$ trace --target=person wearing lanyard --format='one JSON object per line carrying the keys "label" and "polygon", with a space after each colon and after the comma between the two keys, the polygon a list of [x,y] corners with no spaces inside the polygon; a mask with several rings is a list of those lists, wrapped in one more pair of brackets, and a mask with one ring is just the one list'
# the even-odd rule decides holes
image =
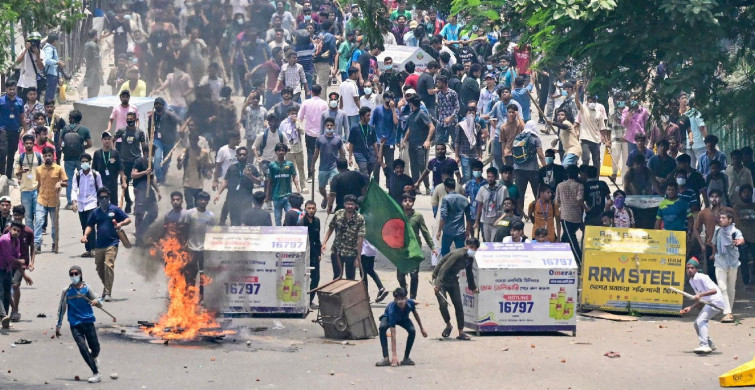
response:
{"label": "person wearing lanyard", "polygon": [[99,173],[104,187],[109,189],[110,203],[114,204],[118,204],[118,178],[120,178],[122,188],[126,185],[125,175],[123,171],[123,165],[118,151],[113,149],[112,142],[113,142],[111,132],[105,131],[101,135],[102,148],[94,152],[93,157],[93,164],[92,168]]}
{"label": "person wearing lanyard", "polygon": [[248,151],[246,147],[241,146],[236,148],[236,155],[237,163],[230,165],[225,173],[224,179],[217,192],[214,203],[218,202],[223,191],[228,188],[228,194],[226,199],[226,203],[231,221],[231,226],[240,226],[244,212],[252,207],[252,196],[254,188],[254,184],[261,184],[261,176],[259,172],[253,164],[247,164],[248,155]]}
{"label": "person wearing lanyard", "polygon": [[371,112],[372,110],[368,107],[362,107],[359,111],[359,123],[351,128],[348,141],[348,148],[350,155],[349,164],[353,167],[355,160],[361,174],[369,176],[374,171],[374,167],[378,150],[377,140],[374,129],[370,124]]}
{"label": "person wearing lanyard", "polygon": [[281,123],[279,129],[286,138],[288,142],[289,150],[287,154],[289,158],[295,165],[297,170],[300,186],[303,190],[303,193],[309,193],[305,188],[306,175],[304,171],[304,155],[302,147],[300,130],[297,127],[297,119],[299,108],[293,106],[288,108],[287,113],[287,117]]}
{"label": "person wearing lanyard", "polygon": [[0,96],[0,156],[5,156],[0,158],[0,174],[4,174],[9,178],[13,177],[12,172],[13,172],[14,158],[17,149],[19,135],[24,121],[24,104],[22,99],[17,96],[17,88],[15,80],[7,80],[5,83],[6,94]]}

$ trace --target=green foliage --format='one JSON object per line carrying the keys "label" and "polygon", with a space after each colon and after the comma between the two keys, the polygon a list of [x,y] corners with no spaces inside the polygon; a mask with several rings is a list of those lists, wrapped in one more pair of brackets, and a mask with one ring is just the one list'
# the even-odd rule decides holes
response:
{"label": "green foliage", "polygon": [[[541,57],[536,67],[547,69],[563,66],[567,62],[577,65],[580,77],[590,81],[587,89],[603,95],[615,89],[637,91],[644,100],[651,102],[656,113],[681,91],[695,91],[695,105],[706,115],[706,119],[739,120],[749,123],[755,122],[755,113],[749,102],[755,89],[755,56],[752,49],[755,45],[755,0],[481,0],[481,6],[471,7],[463,0],[454,0],[453,12],[470,14],[482,20],[489,10],[504,10],[504,19],[490,21],[495,25],[522,32],[522,41],[532,44],[535,54]],[[669,78],[655,80],[655,69],[661,61],[666,64]]]}
{"label": "green foliage", "polygon": [[10,32],[10,26],[16,26],[20,25],[24,36],[33,31],[44,33],[53,30],[69,33],[77,21],[85,17],[81,8],[81,2],[77,0],[3,0],[0,4],[0,38],[0,69],[3,73],[10,68],[13,60],[11,48],[14,44],[13,37]]}
{"label": "green foliage", "polygon": [[365,16],[365,18],[359,21],[358,25],[364,40],[366,39],[367,44],[371,46],[377,45],[379,46],[383,45],[383,39],[381,30],[386,29],[390,31],[391,24],[389,20],[389,11],[386,5],[383,1],[367,0],[355,0],[355,4],[358,4],[360,9]]}

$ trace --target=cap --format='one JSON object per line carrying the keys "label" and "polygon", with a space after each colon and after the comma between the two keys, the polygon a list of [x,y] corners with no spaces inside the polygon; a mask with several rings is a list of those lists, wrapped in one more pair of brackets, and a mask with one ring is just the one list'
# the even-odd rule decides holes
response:
{"label": "cap", "polygon": [[691,265],[698,269],[700,269],[700,264],[696,257],[692,257],[687,261],[687,265]]}
{"label": "cap", "polygon": [[411,88],[405,91],[405,95],[408,94],[412,94],[416,95],[417,94],[416,90],[415,90]]}
{"label": "cap", "polygon": [[102,136],[101,134],[101,138],[112,138],[112,134],[108,131],[103,131]]}
{"label": "cap", "polygon": [[77,265],[72,265],[69,269],[69,273],[72,271],[78,271],[79,275],[81,276],[81,280],[83,280],[83,273],[81,267]]}
{"label": "cap", "polygon": [[166,103],[163,97],[157,97],[154,101],[153,105],[154,104],[160,104],[165,105]]}
{"label": "cap", "polygon": [[38,32],[31,32],[27,38],[27,41],[41,41],[42,37],[40,33]]}
{"label": "cap", "polygon": [[11,203],[11,198],[8,196],[3,196],[1,197],[0,198],[0,203],[6,202]]}
{"label": "cap", "polygon": [[412,30],[413,29],[417,28],[418,24],[416,20],[412,20],[409,24],[409,26]]}
{"label": "cap", "polygon": [[488,73],[487,75],[486,73],[485,79],[489,78],[494,79],[495,79],[495,75],[492,73]]}

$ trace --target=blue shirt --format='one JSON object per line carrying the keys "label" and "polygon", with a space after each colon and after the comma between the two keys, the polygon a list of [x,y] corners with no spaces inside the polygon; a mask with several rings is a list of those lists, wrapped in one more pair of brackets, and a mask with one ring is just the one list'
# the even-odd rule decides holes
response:
{"label": "blue shirt", "polygon": [[469,217],[470,209],[470,205],[469,201],[466,197],[455,192],[450,192],[443,198],[440,211],[441,219],[445,221],[443,229],[444,234],[452,236],[457,236],[465,233],[465,219]]}
{"label": "blue shirt", "polygon": [[710,171],[710,166],[713,161],[718,161],[721,165],[721,172],[724,172],[727,167],[727,160],[725,154],[717,150],[713,158],[709,157],[707,150],[703,155],[698,158],[697,165],[697,171],[700,172],[706,179]]}
{"label": "blue shirt", "polygon": [[115,227],[112,221],[114,218],[118,223],[128,218],[124,211],[117,207],[111,204],[108,208],[107,212],[103,212],[101,208],[97,207],[91,214],[88,221],[87,226],[94,228],[96,227],[96,241],[95,248],[106,248],[114,246],[118,246],[119,240]]}
{"label": "blue shirt", "polygon": [[530,107],[531,101],[530,97],[528,95],[528,91],[532,91],[532,86],[531,84],[526,87],[522,88],[516,88],[511,91],[512,95],[512,99],[519,103],[522,109],[521,114],[525,123],[529,121],[531,117]]}
{"label": "blue shirt", "polygon": [[21,127],[21,115],[24,111],[23,107],[24,105],[23,101],[20,97],[16,96],[14,100],[10,100],[6,94],[0,96],[0,129],[5,129],[9,131],[13,131],[18,132]]}
{"label": "blue shirt", "polygon": [[476,197],[479,190],[486,182],[486,180],[482,180],[478,183],[474,178],[468,181],[467,182],[464,187],[466,193],[470,200],[470,215],[476,215],[477,204]]}
{"label": "blue shirt", "polygon": [[384,105],[381,105],[373,109],[369,124],[374,128],[378,143],[382,138],[386,138],[386,146],[394,146],[396,143],[396,127],[393,122],[393,115],[390,111],[390,109],[386,109]]}
{"label": "blue shirt", "polygon": [[444,26],[439,35],[448,41],[458,41],[460,28],[459,24],[453,25],[449,23]]}
{"label": "blue shirt", "polygon": [[[639,150],[637,149],[633,149],[628,155],[626,165],[628,167],[632,167],[632,166],[634,162],[635,156],[639,154]],[[651,157],[655,155],[652,150],[648,149],[647,148],[644,154],[646,166],[649,162]]]}
{"label": "blue shirt", "polygon": [[382,320],[382,318],[388,318],[388,327],[394,327],[398,324],[408,320],[410,320],[409,316],[411,312],[415,312],[416,308],[416,304],[414,300],[410,299],[407,299],[406,305],[403,309],[399,308],[395,301],[391,302],[387,305],[383,315],[379,318]]}
{"label": "blue shirt", "polygon": [[44,59],[45,73],[56,76],[57,76],[58,72],[58,67],[57,63],[59,59],[57,48],[50,44],[46,44],[43,49],[44,55],[45,61]]}
{"label": "blue shirt", "polygon": [[85,323],[95,323],[95,318],[92,307],[89,301],[97,298],[85,282],[80,290],[71,285],[64,291],[64,297],[62,297],[57,326],[61,326],[63,310],[67,310],[67,316],[69,323],[72,327]]}

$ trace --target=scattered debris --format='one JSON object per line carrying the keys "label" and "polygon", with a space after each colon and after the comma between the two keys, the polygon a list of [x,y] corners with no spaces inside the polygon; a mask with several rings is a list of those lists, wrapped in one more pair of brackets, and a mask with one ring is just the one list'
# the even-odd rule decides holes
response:
{"label": "scattered debris", "polygon": [[215,361],[215,357],[211,357],[211,359],[210,360],[214,362]]}
{"label": "scattered debris", "polygon": [[80,378],[77,374],[74,378],[75,381],[80,381]]}
{"label": "scattered debris", "polygon": [[284,325],[279,321],[278,320],[274,320],[274,325],[272,329],[276,330],[285,329]]}
{"label": "scattered debris", "polygon": [[35,317],[40,318],[45,318],[47,317],[46,314],[42,313],[40,313]]}
{"label": "scattered debris", "polygon": [[504,352],[509,351],[509,347],[506,347],[501,350]]}
{"label": "scattered debris", "polygon": [[665,325],[659,324],[659,328],[663,329],[665,328],[669,328]]}
{"label": "scattered debris", "polygon": [[118,374],[116,373],[111,373],[110,376],[111,379],[116,380],[119,378]]}
{"label": "scattered debris", "polygon": [[561,359],[561,363],[566,363],[566,359]]}
{"label": "scattered debris", "polygon": [[32,342],[31,340],[25,339],[22,339],[24,338],[18,340],[14,343],[17,345],[31,344]]}
{"label": "scattered debris", "polygon": [[632,321],[637,321],[638,319],[637,317],[628,315],[619,315],[597,310],[595,310],[588,312],[580,313],[580,315],[593,318],[604,319],[608,320],[625,322]]}
{"label": "scattered debris", "polygon": [[248,347],[251,346],[252,343],[249,339],[248,341],[247,339],[246,344]]}
{"label": "scattered debris", "polygon": [[622,356],[617,352],[611,351],[606,353],[603,355],[609,358],[619,358]]}
{"label": "scattered debris", "polygon": [[535,344],[531,344],[531,348],[535,348],[536,347]]}
{"label": "scattered debris", "polygon": [[329,375],[334,376],[335,373],[332,369],[329,373]]}

